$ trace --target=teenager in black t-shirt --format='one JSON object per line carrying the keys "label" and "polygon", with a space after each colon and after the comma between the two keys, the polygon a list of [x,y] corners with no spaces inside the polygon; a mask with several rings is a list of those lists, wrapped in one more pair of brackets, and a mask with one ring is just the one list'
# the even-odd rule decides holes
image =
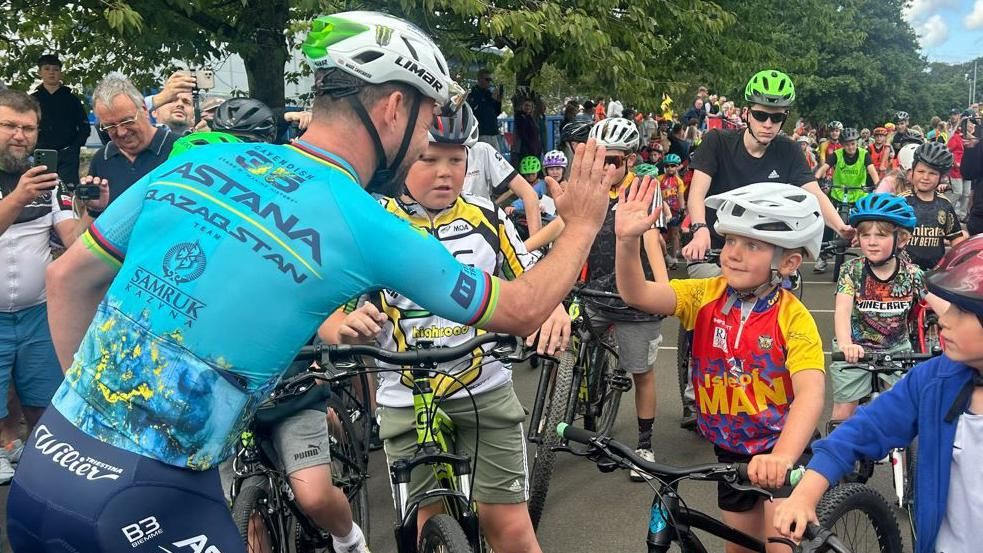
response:
{"label": "teenager in black t-shirt", "polygon": [[[746,129],[734,131],[714,131],[707,134],[693,158],[690,168],[694,170],[688,200],[693,239],[683,250],[684,257],[691,260],[702,259],[708,247],[722,248],[723,240],[711,232],[715,217],[713,210],[705,209],[705,197],[759,182],[780,182],[801,186],[818,198],[824,219],[829,226],[845,237],[852,237],[852,229],[842,221],[833,205],[821,191],[799,147],[788,137],[779,134],[795,96],[793,84],[788,76],[778,71],[763,71],[753,76],[745,91],[745,99],[750,105],[745,116]],[[710,268],[699,268],[698,264],[689,266],[693,277],[711,276]]]}

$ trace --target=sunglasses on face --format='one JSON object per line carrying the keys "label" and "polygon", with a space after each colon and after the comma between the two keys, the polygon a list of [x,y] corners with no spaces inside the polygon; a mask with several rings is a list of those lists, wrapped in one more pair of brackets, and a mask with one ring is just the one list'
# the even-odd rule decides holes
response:
{"label": "sunglasses on face", "polygon": [[758,110],[750,110],[750,113],[755,120],[762,123],[770,119],[772,123],[778,124],[783,122],[787,117],[787,112],[774,113]]}
{"label": "sunglasses on face", "polygon": [[620,168],[624,162],[625,158],[620,156],[605,156],[605,165],[613,165],[617,168]]}
{"label": "sunglasses on face", "polygon": [[679,165],[674,164],[671,164],[664,166],[668,169],[674,169],[679,167]]}

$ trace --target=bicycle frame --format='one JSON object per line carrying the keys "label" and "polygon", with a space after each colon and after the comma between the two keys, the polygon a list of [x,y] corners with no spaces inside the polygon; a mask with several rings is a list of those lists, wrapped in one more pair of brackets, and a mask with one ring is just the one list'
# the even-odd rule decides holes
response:
{"label": "bicycle frame", "polygon": [[672,542],[679,542],[680,549],[688,553],[707,553],[707,550],[693,530],[701,530],[729,542],[751,550],[766,553],[766,544],[759,540],[731,527],[704,513],[684,506],[675,487],[667,484],[662,484],[660,492],[653,497],[647,542],[649,553],[664,553],[668,551]]}
{"label": "bicycle frame", "polygon": [[[411,458],[396,460],[390,465],[390,475],[393,486],[397,523],[395,530],[397,549],[400,553],[413,553],[417,550],[418,532],[417,518],[420,506],[438,498],[443,502],[445,512],[455,518],[461,525],[469,539],[473,551],[481,551],[481,539],[475,505],[470,495],[472,478],[471,458],[454,453],[455,424],[440,407],[431,386],[429,369],[411,369],[413,376],[414,415],[417,437],[417,450]],[[426,492],[413,502],[409,502],[411,475],[413,469],[420,465],[431,466],[437,483],[437,488]]]}
{"label": "bicycle frame", "polygon": [[[600,393],[600,380],[606,376],[593,369],[599,365],[599,356],[610,353],[617,359],[618,353],[614,348],[605,342],[602,335],[596,331],[590,321],[588,313],[582,306],[580,298],[575,294],[567,310],[573,325],[570,348],[577,353],[573,371],[573,383],[570,394],[577,394],[577,402],[570,401],[573,397],[568,398],[566,403],[570,408],[563,420],[571,424],[576,416],[576,404],[583,405],[586,412],[593,416],[599,415],[603,407],[604,396]],[[542,416],[546,401],[546,391],[554,377],[553,370],[541,370],[527,435],[527,439],[533,443],[541,443],[541,430]],[[619,380],[616,385],[622,394],[625,390],[626,383]],[[630,389],[631,381],[627,380],[627,389]]]}

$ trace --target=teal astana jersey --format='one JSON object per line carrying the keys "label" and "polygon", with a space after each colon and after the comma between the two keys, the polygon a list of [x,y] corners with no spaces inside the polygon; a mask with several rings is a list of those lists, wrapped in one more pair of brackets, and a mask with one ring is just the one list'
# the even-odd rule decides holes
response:
{"label": "teal astana jersey", "polygon": [[479,270],[458,263],[439,242],[386,211],[363,189],[349,163],[301,141],[292,145],[240,144],[202,146],[166,163],[125,191],[81,238],[86,248],[119,270],[86,333],[53,403],[74,426],[108,444],[177,466],[206,469],[228,457],[243,426],[303,344],[334,309],[352,297],[383,288],[396,290],[443,317],[479,327],[493,315],[499,281]]}

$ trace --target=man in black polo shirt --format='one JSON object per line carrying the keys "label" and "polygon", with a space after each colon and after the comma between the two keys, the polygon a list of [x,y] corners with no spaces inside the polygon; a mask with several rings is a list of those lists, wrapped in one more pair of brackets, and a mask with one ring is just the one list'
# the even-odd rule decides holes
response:
{"label": "man in black polo shirt", "polygon": [[169,155],[176,136],[166,127],[156,128],[152,125],[143,97],[127,78],[119,73],[114,72],[107,75],[93,91],[93,105],[100,129],[108,134],[110,141],[99,150],[90,163],[89,174],[94,177],[101,177],[109,181],[111,202],[117,198],[135,182],[165,161]]}
{"label": "man in black polo shirt", "polygon": [[84,145],[90,134],[89,121],[80,99],[67,87],[62,84],[62,63],[55,54],[45,54],[38,59],[39,73],[42,83],[31,95],[40,103],[42,115],[36,148],[58,150],[58,163],[57,172],[61,180],[66,183],[78,183],[79,179],[80,148]]}

